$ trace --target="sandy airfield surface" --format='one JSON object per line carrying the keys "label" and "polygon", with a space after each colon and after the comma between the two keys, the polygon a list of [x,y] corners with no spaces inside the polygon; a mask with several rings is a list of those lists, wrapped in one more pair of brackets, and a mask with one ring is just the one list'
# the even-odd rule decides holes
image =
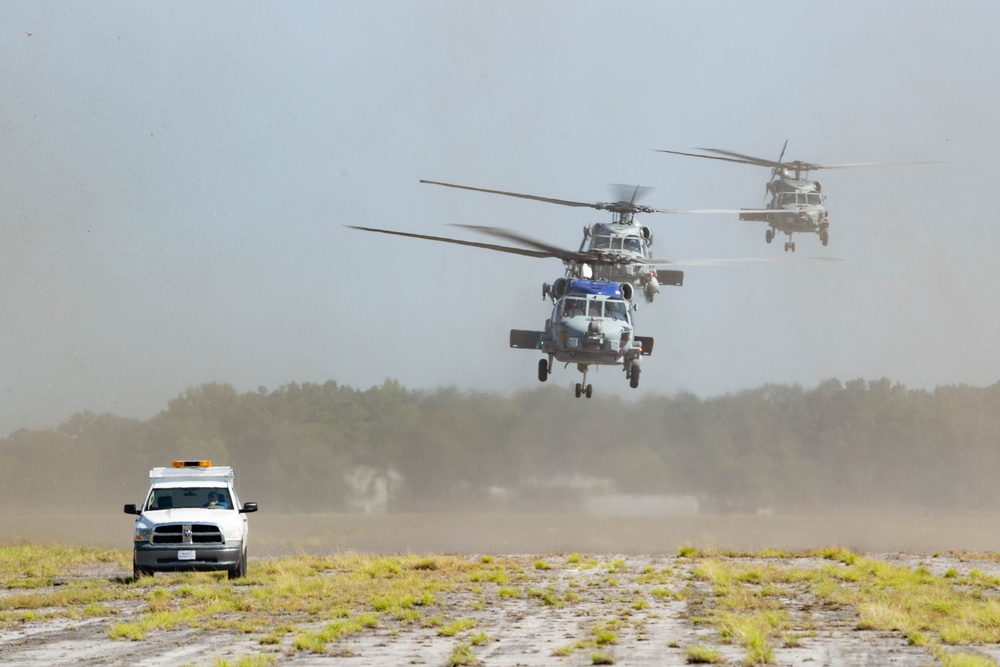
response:
{"label": "sandy airfield surface", "polygon": [[[280,645],[263,645],[255,634],[185,629],[154,632],[141,641],[109,639],[110,625],[135,619],[148,610],[144,601],[122,602],[113,617],[27,621],[0,629],[0,665],[140,665],[148,667],[183,665],[236,665],[246,656],[269,656],[274,665],[454,665],[457,648],[468,644],[478,665],[506,666],[618,664],[623,665],[685,665],[687,650],[695,644],[714,648],[727,664],[741,664],[746,652],[738,644],[724,642],[716,625],[702,622],[712,595],[712,584],[692,575],[700,560],[678,556],[678,546],[754,551],[769,548],[797,551],[836,545],[908,568],[924,567],[940,577],[950,570],[962,577],[974,569],[988,577],[1000,576],[1000,563],[982,554],[1000,551],[1000,534],[993,519],[960,518],[845,516],[798,517],[756,516],[629,518],[572,516],[416,515],[261,515],[253,517],[251,570],[264,559],[300,553],[461,554],[476,560],[488,553],[521,567],[528,579],[517,584],[519,595],[500,595],[494,582],[440,593],[431,611],[445,620],[472,619],[475,627],[452,636],[441,635],[439,626],[381,621],[377,626],[333,642],[321,653],[293,650],[290,638]],[[774,664],[849,666],[872,665],[915,666],[941,664],[927,649],[909,645],[901,633],[858,629],[858,616],[852,609],[822,604],[804,587],[793,587],[780,601],[793,623],[796,641],[775,647]],[[0,519],[0,543],[22,540],[127,548],[132,522],[124,515],[67,518],[38,516]],[[131,572],[104,565],[82,572],[67,572],[61,584],[88,577],[104,578],[110,587],[126,585]],[[771,558],[762,561],[779,567],[818,568],[831,564],[823,558]],[[979,645],[962,649],[1000,662],[1000,645]],[[600,627],[614,627],[615,642],[595,646],[592,641]],[[0,599],[24,591],[0,590]]]}

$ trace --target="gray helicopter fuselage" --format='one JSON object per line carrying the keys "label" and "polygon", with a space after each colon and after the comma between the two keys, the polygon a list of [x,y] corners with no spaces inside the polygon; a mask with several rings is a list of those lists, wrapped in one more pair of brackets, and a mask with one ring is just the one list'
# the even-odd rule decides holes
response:
{"label": "gray helicopter fuselage", "polygon": [[641,355],[641,344],[634,336],[629,305],[624,299],[595,294],[570,294],[556,300],[551,316],[541,337],[541,349],[559,361],[586,364],[615,365],[635,361]]}
{"label": "gray helicopter fuselage", "polygon": [[761,213],[747,212],[740,215],[740,220],[754,220],[768,222],[775,230],[788,234],[796,232],[818,233],[825,229],[829,224],[825,195],[821,193],[821,187],[817,181],[802,179],[786,178],[773,180],[768,186],[771,197],[767,205],[767,209],[774,212]]}
{"label": "gray helicopter fuselage", "polygon": [[651,258],[649,247],[652,242],[652,232],[647,228],[632,224],[616,224],[594,223],[587,233],[586,250],[599,255],[603,260],[594,267],[594,278],[616,282],[636,282],[643,275],[649,273],[649,266],[635,263],[637,259],[642,260]]}

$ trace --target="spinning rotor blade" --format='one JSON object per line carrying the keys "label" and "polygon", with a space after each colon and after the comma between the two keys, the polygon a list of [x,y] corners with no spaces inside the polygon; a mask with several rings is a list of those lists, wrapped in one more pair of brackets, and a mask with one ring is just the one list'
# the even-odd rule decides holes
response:
{"label": "spinning rotor blade", "polygon": [[699,266],[707,266],[728,265],[750,263],[799,262],[804,261],[847,261],[843,258],[831,256],[810,256],[808,257],[751,258],[730,258],[708,259],[678,259],[674,260],[656,259],[642,260],[636,262],[644,264]]}
{"label": "spinning rotor blade", "polygon": [[892,162],[870,163],[851,163],[828,165],[809,165],[809,170],[830,169],[859,168],[881,166],[895,166],[906,165],[929,164],[943,164],[943,161],[907,161],[905,162]]}
{"label": "spinning rotor blade", "polygon": [[568,261],[585,261],[589,259],[589,255],[579,252],[567,250],[550,245],[513,231],[495,227],[455,224],[454,226],[472,230],[518,242],[533,248],[549,256]]}
{"label": "spinning rotor blade", "polygon": [[626,201],[633,205],[638,201],[645,198],[654,188],[648,186],[619,184],[611,184],[611,187],[614,191],[619,201]]}
{"label": "spinning rotor blade", "polygon": [[[683,213],[683,211],[668,209],[659,209],[635,204],[631,201],[623,201],[604,203],[589,203],[503,191],[425,180],[420,180],[420,183],[441,185],[442,186],[479,192],[490,193],[573,207],[586,207],[598,210],[605,210],[614,212],[647,213],[661,213],[670,214]],[[636,192],[632,193],[633,198],[640,193],[640,187],[636,187]]]}
{"label": "spinning rotor blade", "polygon": [[726,150],[710,148],[696,148],[700,150],[715,153],[725,157],[721,157],[671,151],[658,151],[681,155],[714,159],[773,168],[785,168],[800,172],[806,172],[818,170],[833,169],[920,164],[940,164],[940,161],[920,161],[869,163],[851,163],[826,165],[797,161],[781,162],[787,146],[787,139],[778,161],[772,161]]}
{"label": "spinning rotor blade", "polygon": [[754,161],[741,159],[737,159],[729,157],[723,157],[674,151],[659,149],[653,149],[657,152],[661,152],[685,156],[687,156],[731,162],[743,164],[749,164],[759,166],[767,166],[761,164],[755,160]]}
{"label": "spinning rotor blade", "polygon": [[467,241],[445,237],[441,237],[381,229],[346,225],[350,228],[365,231],[435,241],[480,248],[532,257],[543,258],[557,257],[557,255],[549,253],[524,249],[477,242]]}
{"label": "spinning rotor blade", "polygon": [[696,148],[696,149],[728,156],[741,159],[746,163],[773,168],[778,167],[784,167],[790,163],[777,162],[765,159],[720,149],[704,148]]}
{"label": "spinning rotor blade", "polygon": [[566,206],[598,208],[601,205],[538,196],[467,186],[424,180],[420,180],[420,183],[441,185],[442,186],[468,190],[487,193],[491,193],[520,198],[557,204]]}

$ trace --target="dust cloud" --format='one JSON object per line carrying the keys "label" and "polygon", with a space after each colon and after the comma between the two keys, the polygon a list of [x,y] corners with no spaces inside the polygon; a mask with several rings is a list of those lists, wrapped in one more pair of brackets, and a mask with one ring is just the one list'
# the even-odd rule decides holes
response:
{"label": "dust cloud", "polygon": [[[742,550],[772,549],[798,551],[829,546],[843,546],[859,553],[911,552],[928,554],[951,551],[987,552],[995,550],[1000,541],[1000,523],[994,519],[923,517],[860,513],[810,516],[716,515],[660,517],[600,517],[579,515],[415,514],[370,515],[352,514],[272,514],[264,509],[251,517],[250,553],[255,557],[280,557],[299,553],[322,554],[353,552],[380,553],[524,554],[555,553],[675,555],[681,546]],[[124,514],[22,514],[0,518],[0,534],[5,542],[27,541],[131,549],[132,519]]]}

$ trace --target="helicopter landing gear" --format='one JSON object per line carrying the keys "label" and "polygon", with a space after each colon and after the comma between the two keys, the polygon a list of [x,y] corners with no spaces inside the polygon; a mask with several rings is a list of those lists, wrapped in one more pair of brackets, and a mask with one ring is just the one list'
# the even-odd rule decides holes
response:
{"label": "helicopter landing gear", "polygon": [[825,229],[820,232],[820,239],[823,246],[827,246],[829,241],[829,232]]}
{"label": "helicopter landing gear", "polygon": [[548,360],[544,359],[539,360],[538,369],[538,378],[540,382],[545,382],[550,371]]}
{"label": "helicopter landing gear", "polygon": [[771,244],[773,240],[774,236],[774,230],[772,229],[768,229],[765,234],[765,239],[767,244]]}
{"label": "helicopter landing gear", "polygon": [[786,242],[784,248],[787,253],[789,251],[794,252],[795,250],[795,243],[793,242]]}
{"label": "helicopter landing gear", "polygon": [[629,372],[630,386],[632,388],[637,388],[639,384],[640,373],[641,369],[638,365],[633,365],[630,374]]}
{"label": "helicopter landing gear", "polygon": [[586,380],[587,372],[589,367],[582,364],[578,364],[578,368],[583,374],[583,379],[582,383],[577,383],[575,386],[575,397],[580,398],[583,394],[589,399],[593,396],[593,388],[591,384],[586,384]]}

